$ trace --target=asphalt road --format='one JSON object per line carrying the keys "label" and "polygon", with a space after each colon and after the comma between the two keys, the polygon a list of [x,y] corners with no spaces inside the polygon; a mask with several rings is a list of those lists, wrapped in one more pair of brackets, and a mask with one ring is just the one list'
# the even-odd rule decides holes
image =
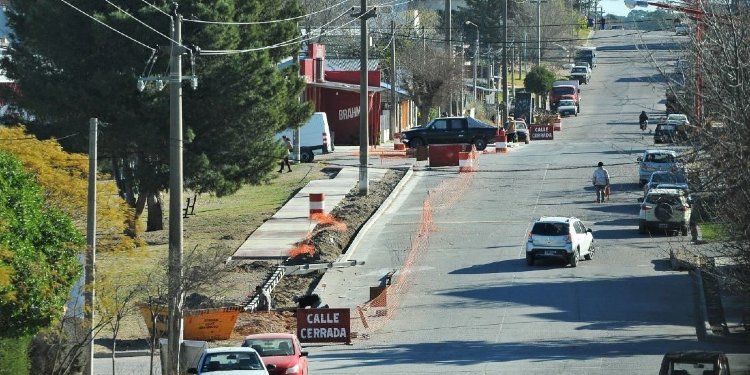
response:
{"label": "asphalt road", "polygon": [[[637,230],[638,196],[636,156],[647,147],[653,147],[653,140],[640,134],[637,117],[642,109],[651,114],[663,113],[663,88],[656,64],[670,71],[676,55],[671,34],[600,30],[590,42],[599,48],[599,63],[593,72],[592,82],[582,87],[581,115],[565,119],[554,141],[533,141],[506,154],[480,156],[478,172],[460,175],[452,170],[418,170],[392,205],[367,232],[353,257],[367,262],[363,267],[333,271],[324,299],[333,307],[362,296],[349,294],[359,276],[375,277],[397,267],[409,284],[388,298],[397,308],[368,339],[356,339],[353,345],[309,345],[311,373],[316,374],[588,374],[656,374],[663,352],[698,348],[730,352],[733,374],[749,369],[748,349],[700,342],[696,340],[694,305],[691,282],[687,273],[668,270],[668,248],[685,245],[687,236],[640,236]],[[550,215],[576,216],[593,229],[599,250],[593,259],[573,268],[556,261],[544,261],[528,268],[523,257],[525,241],[533,218]],[[589,178],[598,160],[604,162],[612,178],[612,195],[609,203],[596,204]],[[118,361],[118,374],[143,374],[146,357]],[[426,242],[417,241],[426,202],[430,202],[432,223]],[[97,374],[110,374],[108,359],[97,359]]]}
{"label": "asphalt road", "polygon": [[[667,66],[675,60],[671,36],[664,33],[641,34],[630,31],[599,31],[591,42],[600,49],[598,66],[594,69],[592,83],[582,87],[581,115],[565,119],[554,141],[534,141],[507,154],[481,156],[478,172],[468,175],[436,170],[419,171],[393,205],[367,233],[354,258],[368,262],[361,270],[341,271],[341,286],[331,285],[326,301],[334,306],[347,298],[347,272],[376,274],[395,267],[408,276],[408,286],[390,297],[399,306],[381,329],[352,345],[309,345],[312,374],[425,374],[448,373],[486,374],[644,374],[657,372],[662,355],[670,350],[717,349],[736,354],[749,349],[697,342],[692,288],[688,273],[669,270],[667,258],[670,246],[683,246],[689,237],[673,236],[640,237],[637,230],[638,196],[636,157],[641,151],[654,146],[652,138],[641,136],[637,118],[640,111],[663,114],[663,89],[655,64]],[[592,261],[583,261],[576,269],[551,260],[528,268],[523,257],[525,240],[533,218],[548,216],[576,216],[593,229],[599,250]],[[597,161],[603,161],[612,178],[612,195],[609,203],[597,204],[589,181]],[[427,246],[414,249],[425,201],[432,202],[432,227]],[[747,356],[732,355],[733,371],[747,365]]]}

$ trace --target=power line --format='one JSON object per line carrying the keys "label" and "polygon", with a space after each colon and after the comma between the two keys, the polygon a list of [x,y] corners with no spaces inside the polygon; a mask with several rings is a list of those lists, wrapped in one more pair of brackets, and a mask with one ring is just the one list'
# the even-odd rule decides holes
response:
{"label": "power line", "polygon": [[[310,40],[316,37],[322,36],[334,31],[339,30],[339,28],[334,28],[316,35],[309,34],[309,37],[302,36],[298,37],[272,45],[268,46],[239,50],[202,50],[200,55],[224,55],[246,53],[283,47],[291,45]],[[343,13],[338,16],[326,24],[316,29],[319,31],[348,13]],[[343,26],[347,25],[357,20],[362,17],[362,14],[345,23]]]}
{"label": "power line", "polygon": [[146,48],[150,50],[155,50],[154,48],[149,46],[122,32],[97,19],[71,4],[65,0],[59,0],[62,2],[84,15],[102,25],[117,33]]}
{"label": "power line", "polygon": [[347,2],[349,0],[344,0],[339,3],[308,14],[303,15],[284,19],[265,21],[238,22],[222,21],[208,21],[193,19],[184,19],[185,22],[201,23],[206,24],[231,25],[258,25],[278,23],[291,21],[308,17],[325,11],[339,6]]}
{"label": "power line", "polygon": [[152,31],[165,38],[176,44],[186,48],[188,48],[174,40],[170,37],[160,32],[154,28],[142,21],[126,11],[110,1],[111,0],[105,0],[106,2],[117,9],[138,22]]}
{"label": "power line", "polygon": [[148,5],[152,8],[165,15],[166,16],[171,18],[171,15],[166,12],[153,4],[152,4],[145,0],[140,0],[144,3]]}

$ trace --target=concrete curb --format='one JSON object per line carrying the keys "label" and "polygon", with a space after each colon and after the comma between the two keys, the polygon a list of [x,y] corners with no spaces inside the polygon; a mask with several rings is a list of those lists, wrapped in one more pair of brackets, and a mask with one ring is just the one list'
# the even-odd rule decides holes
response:
{"label": "concrete curb", "polygon": [[349,261],[354,254],[362,239],[367,232],[383,213],[392,203],[406,184],[411,178],[413,174],[412,168],[410,168],[401,180],[377,210],[367,221],[358,232],[347,249],[346,253],[339,257],[335,262],[344,262]]}
{"label": "concrete curb", "polygon": [[699,341],[718,343],[743,344],[744,345],[748,344],[749,340],[745,338],[735,337],[728,335],[723,335],[714,333],[709,323],[703,282],[701,270],[697,268],[689,272],[693,281],[695,297],[696,329],[696,334]]}

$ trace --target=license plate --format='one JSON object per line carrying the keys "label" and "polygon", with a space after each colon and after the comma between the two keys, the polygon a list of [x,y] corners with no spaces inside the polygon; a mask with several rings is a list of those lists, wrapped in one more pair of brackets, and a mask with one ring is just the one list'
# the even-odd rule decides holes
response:
{"label": "license plate", "polygon": [[554,255],[557,253],[554,251],[545,251],[544,254],[547,255]]}
{"label": "license plate", "polygon": [[659,228],[667,228],[668,226],[668,224],[664,223],[660,223],[659,226]]}

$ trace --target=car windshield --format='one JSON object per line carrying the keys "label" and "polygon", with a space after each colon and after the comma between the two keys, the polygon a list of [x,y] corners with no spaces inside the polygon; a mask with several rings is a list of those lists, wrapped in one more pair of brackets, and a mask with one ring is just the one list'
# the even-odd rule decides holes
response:
{"label": "car windshield", "polygon": [[575,88],[571,87],[564,87],[558,86],[552,88],[552,94],[556,95],[575,94]]}
{"label": "car windshield", "polygon": [[540,235],[553,236],[567,235],[569,232],[569,225],[566,223],[544,222],[536,222],[532,229],[532,234]]}
{"label": "car windshield", "polygon": [[651,153],[646,155],[645,162],[656,163],[674,163],[675,161],[674,157],[672,154],[662,153]]}
{"label": "car windshield", "polygon": [[560,106],[575,106],[575,102],[572,100],[561,100],[559,103]]}
{"label": "car windshield", "polygon": [[656,130],[659,131],[675,131],[676,129],[676,125],[674,124],[658,124]]}
{"label": "car windshield", "polygon": [[294,353],[292,340],[287,338],[253,338],[249,339],[246,339],[241,346],[253,348],[261,357],[276,356],[286,356],[293,355]]}
{"label": "car windshield", "polygon": [[260,359],[255,353],[243,352],[222,352],[207,354],[205,359],[202,364],[201,373],[205,373],[217,371],[252,370],[262,370],[264,367]]}
{"label": "car windshield", "polygon": [[684,176],[680,174],[670,173],[654,173],[652,176],[652,182],[663,183],[686,183],[686,180]]}
{"label": "car windshield", "polygon": [[585,67],[574,67],[572,70],[573,73],[586,73],[587,71]]}
{"label": "car windshield", "polygon": [[687,116],[683,114],[671,114],[666,118],[669,120],[685,121],[688,120]]}
{"label": "car windshield", "polygon": [[715,365],[711,363],[683,362],[676,362],[672,364],[671,374],[702,375],[708,373],[712,374],[717,373],[719,369],[715,367]]}

